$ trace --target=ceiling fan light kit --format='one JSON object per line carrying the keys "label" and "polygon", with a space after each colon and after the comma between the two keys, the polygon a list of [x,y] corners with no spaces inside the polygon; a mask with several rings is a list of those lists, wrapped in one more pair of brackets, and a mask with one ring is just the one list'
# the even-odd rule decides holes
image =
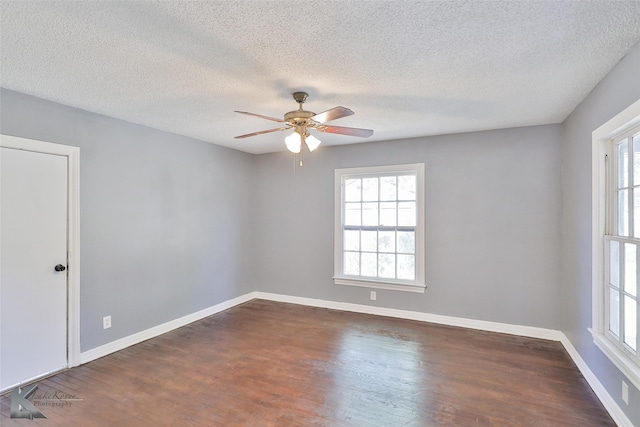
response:
{"label": "ceiling fan light kit", "polygon": [[286,145],[288,150],[293,153],[299,153],[301,150],[301,139],[300,135],[296,132],[295,132],[285,138],[285,143]]}
{"label": "ceiling fan light kit", "polygon": [[305,137],[305,142],[310,152],[312,152],[320,145],[321,141],[313,136],[314,135],[307,135],[309,136]]}
{"label": "ceiling fan light kit", "polygon": [[238,136],[234,138],[240,139],[274,132],[293,129],[295,131],[285,138],[285,144],[288,150],[295,154],[301,153],[303,141],[311,153],[322,143],[319,139],[310,134],[310,130],[322,132],[362,137],[368,137],[373,134],[373,130],[326,125],[323,123],[355,114],[352,110],[339,106],[318,114],[310,111],[304,110],[302,105],[306,100],[309,95],[305,92],[293,92],[293,99],[299,104],[299,108],[293,111],[287,112],[282,119],[241,111],[235,111],[239,113],[259,117],[268,120],[283,123],[284,127],[271,129]]}

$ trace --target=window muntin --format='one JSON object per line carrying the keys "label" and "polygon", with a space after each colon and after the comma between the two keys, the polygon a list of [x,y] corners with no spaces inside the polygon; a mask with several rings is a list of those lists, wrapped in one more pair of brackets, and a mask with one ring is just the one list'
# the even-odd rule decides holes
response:
{"label": "window muntin", "polygon": [[404,165],[336,170],[336,244],[335,281],[339,284],[376,287],[376,283],[408,290],[424,289],[424,206],[423,195],[424,164]]}

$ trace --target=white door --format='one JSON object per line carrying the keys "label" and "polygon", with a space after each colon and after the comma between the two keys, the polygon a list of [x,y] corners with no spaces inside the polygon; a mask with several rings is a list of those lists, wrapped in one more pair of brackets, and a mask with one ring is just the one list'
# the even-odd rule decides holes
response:
{"label": "white door", "polygon": [[67,178],[67,157],[2,147],[0,154],[0,391],[67,367]]}

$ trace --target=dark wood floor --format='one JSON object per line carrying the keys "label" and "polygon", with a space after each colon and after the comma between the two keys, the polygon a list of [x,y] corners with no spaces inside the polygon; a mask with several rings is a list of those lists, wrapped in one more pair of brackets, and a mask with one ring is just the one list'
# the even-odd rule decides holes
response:
{"label": "dark wood floor", "polygon": [[38,382],[39,387],[30,400],[49,418],[29,420],[9,418],[9,396],[0,397],[0,426],[388,426],[594,426],[615,425],[561,345],[556,342],[295,305],[256,300]]}

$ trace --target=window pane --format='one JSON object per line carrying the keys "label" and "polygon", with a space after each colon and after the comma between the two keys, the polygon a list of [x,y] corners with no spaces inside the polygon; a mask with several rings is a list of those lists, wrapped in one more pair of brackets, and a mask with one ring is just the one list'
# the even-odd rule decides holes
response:
{"label": "window pane", "polygon": [[361,251],[368,252],[377,252],[377,232],[375,231],[363,230],[361,233]]}
{"label": "window pane", "polygon": [[632,297],[624,296],[624,342],[628,345],[633,349],[636,350],[637,342],[636,343],[637,327],[637,322],[636,318],[637,308],[637,303]]}
{"label": "window pane", "polygon": [[634,185],[640,185],[640,136],[633,137],[633,169]]}
{"label": "window pane", "polygon": [[397,203],[395,202],[380,202],[380,225],[387,226],[395,226],[397,225],[396,221]]}
{"label": "window pane", "polygon": [[389,177],[380,177],[380,200],[392,201],[397,199],[396,194],[396,176],[391,176]]}
{"label": "window pane", "polygon": [[415,257],[412,255],[402,255],[397,255],[398,269],[398,279],[415,280]]}
{"label": "window pane", "polygon": [[378,252],[388,252],[395,253],[395,243],[396,237],[394,231],[378,231]]}
{"label": "window pane", "polygon": [[625,243],[624,246],[625,259],[624,274],[625,274],[624,281],[624,290],[632,295],[636,295],[636,274],[637,270],[636,261],[636,245],[628,243]]}
{"label": "window pane", "polygon": [[619,338],[620,332],[620,300],[620,296],[618,291],[609,287],[609,330]]}
{"label": "window pane", "polygon": [[619,242],[615,241],[609,241],[609,283],[619,289],[620,283],[620,267],[619,269],[620,253],[619,255],[620,247]]}
{"label": "window pane", "polygon": [[378,209],[378,202],[368,202],[366,203],[362,203],[362,225],[367,226],[379,226]]}
{"label": "window pane", "polygon": [[350,202],[357,202],[361,201],[361,179],[345,179],[345,201]]}
{"label": "window pane", "polygon": [[416,226],[416,206],[415,202],[398,202],[398,226]]}
{"label": "window pane", "polygon": [[373,277],[377,277],[377,254],[373,253],[361,253],[361,276]]}
{"label": "window pane", "polygon": [[618,145],[618,163],[617,167],[618,171],[618,188],[623,188],[628,186],[628,144],[627,140],[626,140]]}
{"label": "window pane", "polygon": [[345,225],[357,226],[361,225],[361,203],[345,203]]}
{"label": "window pane", "polygon": [[378,276],[382,278],[396,278],[395,269],[395,255],[391,254],[378,254]]}
{"label": "window pane", "polygon": [[409,175],[405,176],[398,176],[398,200],[416,200],[416,175]]}
{"label": "window pane", "polygon": [[628,190],[622,190],[618,192],[618,235],[623,236],[629,236],[629,224],[628,201]]}
{"label": "window pane", "polygon": [[360,230],[344,230],[344,250],[349,251],[360,251]]}
{"label": "window pane", "polygon": [[397,253],[414,254],[415,252],[415,233],[413,232],[397,231]]}
{"label": "window pane", "polygon": [[360,273],[359,269],[360,261],[360,254],[357,252],[344,252],[343,263],[344,261],[344,274],[349,275],[359,275]]}
{"label": "window pane", "polygon": [[378,201],[378,178],[366,178],[362,180],[362,195],[363,201]]}

